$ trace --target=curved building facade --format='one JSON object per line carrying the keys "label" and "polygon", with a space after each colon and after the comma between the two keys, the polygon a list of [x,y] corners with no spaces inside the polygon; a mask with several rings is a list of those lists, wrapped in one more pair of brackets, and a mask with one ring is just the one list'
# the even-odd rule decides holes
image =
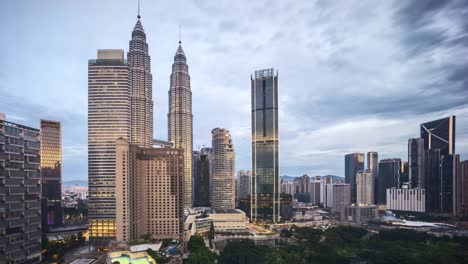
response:
{"label": "curved building facade", "polygon": [[211,206],[213,210],[235,209],[235,181],[234,177],[235,173],[235,159],[234,148],[229,130],[222,128],[216,128],[212,130],[213,167],[213,171],[211,177],[211,189],[210,194]]}

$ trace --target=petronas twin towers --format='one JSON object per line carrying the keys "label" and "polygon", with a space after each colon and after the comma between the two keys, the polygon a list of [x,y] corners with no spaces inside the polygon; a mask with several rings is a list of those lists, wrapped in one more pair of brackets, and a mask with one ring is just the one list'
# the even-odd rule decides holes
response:
{"label": "petronas twin towers", "polygon": [[183,186],[184,200],[184,207],[192,207],[192,174],[193,142],[193,126],[192,103],[192,93],[190,87],[190,76],[188,72],[188,66],[186,62],[186,57],[181,45],[181,41],[179,41],[179,45],[174,58],[174,62],[172,66],[172,73],[170,77],[169,103],[168,124],[168,135],[169,141],[173,143],[175,148],[182,148],[184,151],[184,156],[185,174]]}
{"label": "petronas twin towers", "polygon": [[[184,150],[184,162],[185,174],[183,182],[184,207],[192,207],[192,177],[193,133],[192,96],[190,85],[190,78],[185,54],[180,41],[175,55],[170,78],[168,124],[168,140],[172,143],[175,148],[180,148]],[[131,142],[141,147],[151,147],[153,139],[153,116],[152,83],[151,64],[146,37],[139,17],[132,33],[132,37],[128,54],[128,63],[130,67],[131,95]]]}
{"label": "petronas twin towers", "polygon": [[[122,139],[131,144],[143,149],[150,149],[153,145],[153,111],[151,61],[146,40],[146,36],[139,16],[133,30],[126,62],[123,57],[124,50],[98,50],[97,59],[89,60],[88,67],[88,162],[90,239],[99,243],[116,237],[116,211],[118,207],[116,199],[116,178],[117,172],[116,165],[122,157],[116,157],[116,139]],[[182,188],[180,203],[187,207],[192,207],[192,171],[193,127],[192,102],[190,84],[190,78],[185,54],[180,41],[175,55],[170,78],[168,122],[168,139],[175,148],[182,149],[184,156]],[[167,160],[168,164],[172,166],[171,161]]]}

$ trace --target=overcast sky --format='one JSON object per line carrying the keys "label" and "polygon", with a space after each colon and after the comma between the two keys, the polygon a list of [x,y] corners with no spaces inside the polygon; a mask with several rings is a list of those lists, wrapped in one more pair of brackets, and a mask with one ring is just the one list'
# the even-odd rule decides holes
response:
{"label": "overcast sky", "polygon": [[[178,39],[178,26],[182,26],[182,44],[188,60],[193,98],[194,130],[194,148],[211,145],[211,129],[223,126],[231,131],[236,151],[236,169],[250,169],[250,75],[257,69],[274,67],[279,70],[280,108],[280,175],[343,175],[345,153],[377,151],[380,158],[407,158],[407,139],[419,136],[419,124],[453,114],[457,116],[456,152],[468,160],[468,1],[417,0],[411,1],[329,1],[293,1],[277,0],[259,1],[181,0],[165,1],[141,0],[142,23],[147,36],[152,63],[155,137],[167,140],[167,124],[169,77]],[[127,50],[137,13],[137,0],[114,1],[5,0],[0,2],[0,70],[0,112],[5,112],[9,121],[37,127],[41,118],[63,121],[63,180],[87,179],[87,60],[96,57],[96,49],[117,48]]]}

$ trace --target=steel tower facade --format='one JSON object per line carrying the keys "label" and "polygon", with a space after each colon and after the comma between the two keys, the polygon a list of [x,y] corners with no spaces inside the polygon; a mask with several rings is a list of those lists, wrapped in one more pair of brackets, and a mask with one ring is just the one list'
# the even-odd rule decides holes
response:
{"label": "steel tower facade", "polygon": [[129,51],[127,55],[127,59],[130,70],[131,94],[131,143],[139,146],[148,148],[152,146],[153,134],[153,114],[152,85],[151,62],[148,50],[148,45],[146,41],[146,35],[143,29],[140,19],[140,15],[138,15],[138,19],[132,33],[132,37],[129,43]]}
{"label": "steel tower facade", "polygon": [[172,142],[175,148],[182,148],[184,151],[184,164],[185,172],[183,184],[184,202],[184,207],[191,207],[193,202],[192,183],[193,141],[193,125],[192,102],[192,94],[190,86],[190,76],[188,70],[188,66],[186,62],[186,56],[179,40],[179,45],[174,58],[174,62],[172,66],[172,73],[170,77],[170,88],[168,93],[169,99],[168,126],[168,138],[170,142]]}

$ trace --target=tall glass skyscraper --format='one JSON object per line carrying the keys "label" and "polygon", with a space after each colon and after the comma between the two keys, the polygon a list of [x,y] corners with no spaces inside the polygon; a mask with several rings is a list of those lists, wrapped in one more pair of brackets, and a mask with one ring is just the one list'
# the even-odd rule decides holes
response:
{"label": "tall glass skyscraper", "polygon": [[278,72],[271,68],[256,71],[251,78],[252,135],[252,159],[251,204],[251,219],[255,222],[276,222],[280,220],[279,162],[278,117]]}
{"label": "tall glass skyscraper", "polygon": [[424,140],[421,138],[413,138],[408,140],[408,154],[409,176],[409,181],[412,189],[417,187],[422,188],[425,186],[424,181],[424,158],[425,154],[424,147]]}
{"label": "tall glass skyscraper", "polygon": [[116,216],[115,169],[115,143],[117,138],[123,138],[130,142],[130,135],[131,111],[129,67],[124,58],[124,50],[98,50],[97,60],[89,60],[88,67],[88,173],[89,195],[89,231],[90,241],[94,243],[105,243],[115,237],[116,228],[115,221]]}
{"label": "tall glass skyscraper", "polygon": [[364,169],[364,153],[353,153],[345,155],[345,182],[350,184],[351,202],[352,203],[356,203],[357,199],[356,200],[357,196],[356,176],[357,172],[363,169]]}
{"label": "tall glass skyscraper", "polygon": [[56,121],[41,120],[41,130],[40,134],[41,138],[41,189],[42,197],[41,201],[42,215],[42,227],[44,231],[50,226],[57,226],[62,224],[63,220],[63,212],[61,204],[61,185],[62,177],[61,173],[62,163],[62,142],[61,123]]}
{"label": "tall glass skyscraper", "polygon": [[140,15],[138,15],[138,19],[132,33],[132,37],[129,43],[129,51],[127,55],[128,60],[128,64],[130,68],[131,98],[131,143],[139,146],[148,148],[152,146],[153,136],[153,114],[152,85],[151,62],[148,50],[148,45],[146,42],[146,35],[143,29],[140,19]]}
{"label": "tall glass skyscraper", "polygon": [[179,41],[179,45],[174,58],[174,62],[172,66],[172,73],[170,77],[169,102],[168,125],[168,138],[170,142],[172,142],[175,148],[180,148],[184,149],[185,168],[185,173],[183,186],[184,200],[184,207],[192,207],[193,202],[192,189],[193,135],[192,95],[190,84],[190,76],[188,70],[188,66],[186,62],[186,57],[181,45],[181,41]]}
{"label": "tall glass skyscraper", "polygon": [[448,117],[437,120],[424,123],[420,125],[421,137],[424,141],[424,150],[433,149],[440,149],[440,155],[451,155],[455,154],[455,126],[456,116],[450,116]]}

